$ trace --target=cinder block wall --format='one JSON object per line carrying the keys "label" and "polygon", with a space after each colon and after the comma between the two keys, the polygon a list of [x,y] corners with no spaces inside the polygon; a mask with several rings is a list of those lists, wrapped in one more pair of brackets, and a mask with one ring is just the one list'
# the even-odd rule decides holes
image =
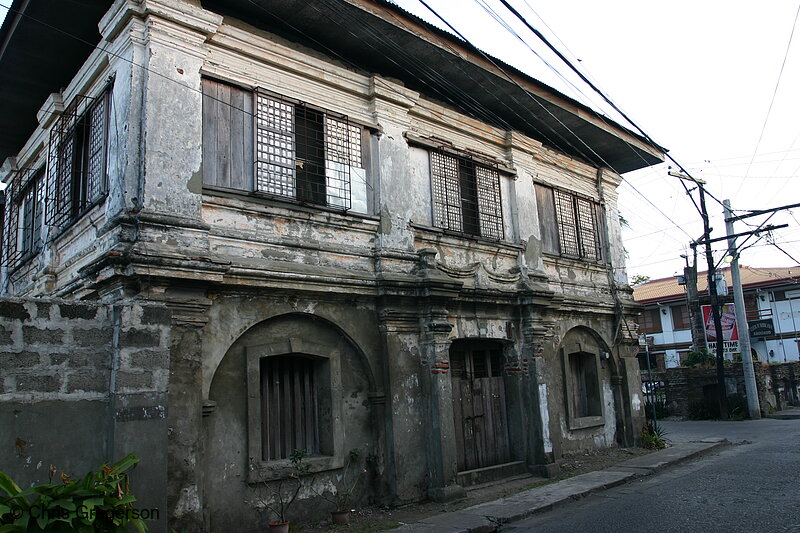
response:
{"label": "cinder block wall", "polygon": [[55,300],[1,298],[0,303],[0,470],[9,474],[24,487],[48,481],[50,466],[77,477],[107,462],[115,461],[134,451],[142,461],[132,474],[133,489],[143,508],[158,509],[161,520],[152,524],[150,531],[164,531],[166,522],[167,388],[169,376],[170,311],[162,305],[125,302],[113,304]]}

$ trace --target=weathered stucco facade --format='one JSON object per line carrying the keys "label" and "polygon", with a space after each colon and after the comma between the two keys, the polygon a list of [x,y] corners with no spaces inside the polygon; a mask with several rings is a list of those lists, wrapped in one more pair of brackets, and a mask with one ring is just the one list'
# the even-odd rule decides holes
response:
{"label": "weathered stucco facade", "polygon": [[[349,449],[358,448],[369,458],[370,498],[390,504],[462,495],[464,486],[492,476],[527,471],[550,473],[561,452],[634,443],[642,426],[641,391],[634,346],[636,313],[626,281],[616,202],[619,171],[653,163],[662,151],[521,74],[533,103],[560,111],[564,122],[594,128],[584,141],[605,165],[560,148],[557,133],[538,140],[533,131],[504,127],[501,111],[494,121],[477,118],[458,98],[482,98],[491,90],[477,86],[459,90],[455,101],[417,81],[382,74],[369,51],[351,55],[286,28],[290,23],[265,11],[224,11],[214,3],[174,0],[116,0],[98,24],[102,40],[67,86],[43,103],[36,131],[3,166],[3,178],[18,193],[7,196],[3,288],[7,296],[161,302],[171,310],[169,380],[167,391],[167,513],[172,527],[214,531],[252,528],[262,522],[253,487],[283,475],[289,462],[286,448],[308,443],[316,488],[335,492]],[[81,94],[91,98],[68,131],[100,132],[86,117],[100,108],[106,113],[100,193],[92,196],[90,178],[59,178],[52,168],[66,163],[59,149],[74,141],[52,135]],[[475,52],[381,2],[340,1],[345,13],[356,11],[365,24],[393,25],[407,44],[449,55],[453,64],[492,71]],[[300,195],[299,117],[324,119],[323,198]],[[43,216],[33,217],[23,200],[32,176],[42,179]],[[332,140],[343,123],[351,143],[345,162],[331,163]],[[613,163],[614,151],[597,155],[608,138],[621,143],[619,162],[636,150],[647,156],[634,163]],[[294,125],[279,132],[264,108],[293,111]],[[47,205],[71,194],[73,203],[60,221]],[[350,173],[340,195],[334,198],[333,174]],[[292,12],[292,2],[278,2],[283,17]],[[90,191],[76,204],[81,179]],[[280,150],[291,162],[277,171]],[[288,171],[297,184],[274,177]],[[23,221],[38,223],[35,237]],[[291,394],[279,387],[295,379]],[[290,147],[273,139],[284,134]]]}

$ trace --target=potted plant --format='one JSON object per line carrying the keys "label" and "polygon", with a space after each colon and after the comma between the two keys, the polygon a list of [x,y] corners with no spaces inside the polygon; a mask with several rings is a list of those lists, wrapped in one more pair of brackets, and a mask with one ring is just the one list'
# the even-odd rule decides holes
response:
{"label": "potted plant", "polygon": [[[350,511],[348,504],[354,492],[366,470],[359,467],[360,459],[360,451],[354,448],[349,452],[347,461],[341,478],[340,485],[335,493],[320,492],[312,485],[312,491],[330,503],[334,505],[334,510],[331,511],[332,522],[335,524],[345,524],[349,522]],[[355,475],[350,474],[355,470]]]}
{"label": "potted plant", "polygon": [[264,498],[257,496],[262,506],[275,518],[267,523],[271,533],[288,533],[289,529],[288,511],[296,499],[303,485],[302,475],[307,474],[310,467],[302,462],[307,454],[306,449],[295,449],[289,456],[292,467],[291,471],[285,476],[273,482],[263,480],[260,485],[270,493],[269,497]]}

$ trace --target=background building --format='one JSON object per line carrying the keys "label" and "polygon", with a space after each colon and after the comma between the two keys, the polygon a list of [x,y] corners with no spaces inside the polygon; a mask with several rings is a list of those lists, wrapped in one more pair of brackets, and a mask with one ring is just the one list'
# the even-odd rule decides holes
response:
{"label": "background building", "polygon": [[[758,268],[743,266],[740,269],[748,322],[750,326],[751,346],[760,361],[768,363],[798,361],[798,327],[800,323],[800,266],[788,268]],[[690,308],[684,285],[680,285],[677,277],[648,281],[634,288],[634,299],[645,306],[639,320],[640,332],[652,338],[652,363],[660,369],[677,367],[693,348],[690,317]],[[706,273],[698,273],[698,292],[702,299],[691,308],[698,311],[704,294],[708,294]],[[729,268],[721,268],[730,296],[726,297],[732,302],[732,288]]]}

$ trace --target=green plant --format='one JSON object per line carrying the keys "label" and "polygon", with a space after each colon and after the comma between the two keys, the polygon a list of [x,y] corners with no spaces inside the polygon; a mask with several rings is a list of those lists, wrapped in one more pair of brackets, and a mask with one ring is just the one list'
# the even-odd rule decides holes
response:
{"label": "green plant", "polygon": [[642,443],[643,447],[653,449],[662,449],[666,447],[666,442],[664,438],[666,433],[662,426],[661,426],[655,421],[650,421],[642,428]]}
{"label": "green plant", "polygon": [[697,366],[710,366],[714,365],[716,360],[714,355],[710,354],[707,349],[703,348],[702,349],[691,351],[682,362],[682,366],[690,367]]}
{"label": "green plant", "polygon": [[[337,492],[329,497],[327,492],[320,492],[312,485],[312,490],[316,494],[335,506],[335,510],[340,511],[347,510],[347,505],[361,479],[366,472],[364,468],[359,468],[361,451],[355,448],[349,451],[348,458],[341,480],[342,488],[337,487]],[[351,480],[347,479],[353,466],[358,470]]]}
{"label": "green plant", "polygon": [[260,487],[272,494],[268,497],[263,499],[258,492],[257,497],[262,505],[266,509],[281,522],[286,522],[289,509],[296,499],[303,485],[302,476],[309,472],[310,466],[303,461],[307,455],[306,449],[295,449],[289,456],[291,471],[285,476],[273,482],[265,480],[260,482]]}
{"label": "green plant", "polygon": [[61,483],[52,483],[57,470],[52,466],[50,483],[39,485],[23,490],[5,473],[0,472],[0,488],[7,496],[0,496],[0,533],[117,533],[128,532],[131,525],[140,533],[147,531],[144,519],[151,517],[150,511],[137,509],[133,504],[137,501],[130,490],[127,470],[140,461],[132,453],[111,466],[105,465],[95,472],[90,472],[80,479],[72,480],[70,475],[60,474]]}

